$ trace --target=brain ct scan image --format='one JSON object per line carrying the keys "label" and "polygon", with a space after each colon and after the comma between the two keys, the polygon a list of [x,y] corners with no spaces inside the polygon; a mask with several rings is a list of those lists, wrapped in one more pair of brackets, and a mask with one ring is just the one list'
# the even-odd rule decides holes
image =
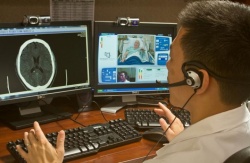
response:
{"label": "brain ct scan image", "polygon": [[47,44],[44,40],[38,39],[30,39],[23,43],[20,48],[19,51],[16,61],[17,72],[18,76],[27,89],[34,90],[40,90],[45,89],[51,85],[55,76],[56,68],[56,63],[55,58],[50,47],[48,43]]}

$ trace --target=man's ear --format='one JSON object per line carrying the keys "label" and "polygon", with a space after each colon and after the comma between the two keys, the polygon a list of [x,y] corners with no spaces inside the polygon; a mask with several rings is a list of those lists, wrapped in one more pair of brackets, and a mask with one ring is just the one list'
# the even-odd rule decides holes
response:
{"label": "man's ear", "polygon": [[207,91],[205,90],[207,90],[210,83],[210,77],[207,71],[203,69],[198,70],[203,74],[203,78],[202,82],[201,87],[196,90],[196,94],[201,94],[205,92]]}

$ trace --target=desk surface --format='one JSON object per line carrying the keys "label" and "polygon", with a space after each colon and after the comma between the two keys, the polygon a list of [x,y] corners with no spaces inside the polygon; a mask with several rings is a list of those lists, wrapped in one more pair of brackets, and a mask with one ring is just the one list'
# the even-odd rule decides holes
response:
{"label": "desk surface", "polygon": [[[70,163],[89,162],[111,162],[109,163],[116,162],[141,162],[155,144],[156,143],[141,138],[141,141],[122,146],[118,147],[108,150],[102,151],[96,154],[81,158],[75,160],[69,161]],[[28,128],[19,130],[13,130],[4,125],[5,124],[0,123],[0,162],[11,163],[15,162],[14,158],[10,154],[6,148],[6,143],[12,140],[14,141],[17,139],[23,138],[23,133],[30,130],[32,128]],[[104,113],[102,114],[99,110],[94,110],[86,112],[82,112],[76,120],[85,125],[90,125],[96,123],[104,123],[107,121],[103,118],[103,114],[107,120],[110,120],[120,118],[124,119],[124,109],[120,110],[116,114]],[[64,129],[68,129],[73,128],[81,126],[71,120],[67,119],[63,120],[46,124],[42,124],[41,126],[44,132],[44,133],[48,133],[58,131]],[[157,145],[150,154],[148,158],[155,156],[155,151],[159,149],[163,145]],[[77,116],[78,113],[74,113],[73,118]]]}

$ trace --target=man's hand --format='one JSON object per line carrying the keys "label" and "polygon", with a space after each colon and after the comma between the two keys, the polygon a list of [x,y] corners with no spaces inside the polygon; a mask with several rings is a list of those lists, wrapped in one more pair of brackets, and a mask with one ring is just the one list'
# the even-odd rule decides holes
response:
{"label": "man's hand", "polygon": [[25,132],[24,135],[24,142],[26,145],[28,150],[28,154],[20,147],[22,146],[17,145],[17,150],[21,156],[25,159],[27,163],[43,163],[47,162],[56,163],[61,163],[63,162],[64,154],[64,147],[65,133],[63,130],[58,133],[57,140],[56,148],[53,147],[48,141],[40,127],[38,122],[34,122],[34,129],[31,129],[30,132]]}
{"label": "man's hand", "polygon": [[[175,116],[166,106],[159,102],[159,107],[161,107],[153,110],[159,115],[159,116],[168,118],[169,124],[162,118],[159,121],[161,126],[164,131],[169,127],[169,129],[167,130],[166,135],[167,139],[170,141],[175,137],[181,132],[184,130],[184,127],[182,123],[179,118],[176,118],[175,120]],[[171,124],[170,128],[169,126]],[[174,119],[174,123],[173,121]]]}

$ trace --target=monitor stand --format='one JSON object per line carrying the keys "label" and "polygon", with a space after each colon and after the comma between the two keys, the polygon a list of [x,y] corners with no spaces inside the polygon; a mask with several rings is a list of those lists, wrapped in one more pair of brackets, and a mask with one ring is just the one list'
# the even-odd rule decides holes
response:
{"label": "monitor stand", "polygon": [[132,105],[149,106],[153,106],[158,107],[158,103],[162,100],[151,98],[147,98],[134,95],[130,95],[128,96],[120,96],[114,97],[114,100],[108,104],[102,107],[101,106],[101,111],[111,113],[115,113],[119,110],[125,107]]}
{"label": "monitor stand", "polygon": [[102,112],[115,113],[119,110],[128,105],[132,105],[137,104],[136,95],[130,95],[128,96],[120,96],[114,97],[114,100],[108,104],[102,107],[101,106],[101,110]]}
{"label": "monitor stand", "polygon": [[5,111],[1,112],[0,119],[0,120],[14,130],[21,129],[34,126],[33,125],[34,121],[38,121],[41,124],[47,123],[60,120],[62,119],[66,119],[72,116],[72,113],[62,110],[58,107],[56,107],[50,104],[42,104],[42,105],[37,101],[31,101],[33,102],[25,103],[19,103],[19,105],[9,105],[3,106]]}

